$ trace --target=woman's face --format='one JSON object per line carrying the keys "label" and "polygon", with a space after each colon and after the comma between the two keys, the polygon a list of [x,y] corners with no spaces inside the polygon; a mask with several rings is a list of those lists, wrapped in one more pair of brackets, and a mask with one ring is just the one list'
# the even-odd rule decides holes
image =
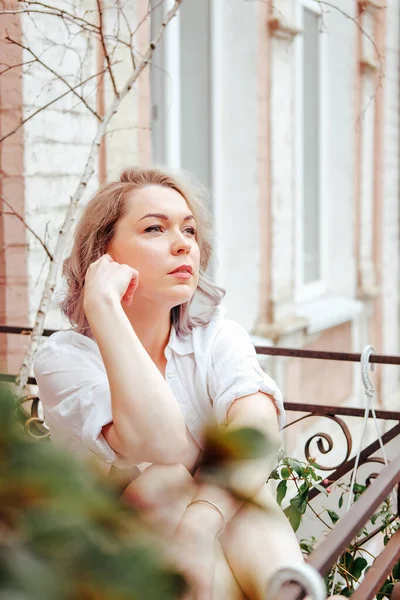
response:
{"label": "woman's face", "polygon": [[[199,278],[200,258],[200,251],[197,241],[195,220],[184,198],[173,189],[155,185],[149,185],[134,192],[128,199],[128,213],[117,222],[114,237],[107,250],[115,261],[135,268],[139,273],[139,284],[134,297],[134,303],[141,298],[166,304],[170,308],[189,301],[196,290]],[[182,272],[171,274],[178,268],[182,268]]]}

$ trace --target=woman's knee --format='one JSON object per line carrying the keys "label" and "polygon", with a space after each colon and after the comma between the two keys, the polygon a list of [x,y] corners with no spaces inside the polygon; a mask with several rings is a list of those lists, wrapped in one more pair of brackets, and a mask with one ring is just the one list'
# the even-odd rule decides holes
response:
{"label": "woman's knee", "polygon": [[133,503],[139,508],[151,508],[173,502],[179,498],[184,497],[190,500],[194,495],[197,487],[195,482],[190,474],[184,466],[180,464],[166,465],[154,465],[150,466],[137,478],[127,486],[122,496],[125,499]]}

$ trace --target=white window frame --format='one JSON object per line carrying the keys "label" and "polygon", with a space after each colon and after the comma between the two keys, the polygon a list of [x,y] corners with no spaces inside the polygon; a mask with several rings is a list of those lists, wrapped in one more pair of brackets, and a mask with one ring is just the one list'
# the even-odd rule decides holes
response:
{"label": "white window frame", "polygon": [[[319,139],[320,146],[319,163],[319,198],[320,202],[319,227],[319,237],[320,261],[319,265],[320,279],[309,283],[304,283],[304,258],[303,254],[304,242],[303,211],[304,198],[303,164],[303,88],[304,81],[303,70],[303,57],[304,39],[301,32],[294,41],[295,49],[296,96],[295,107],[296,124],[295,129],[296,143],[295,147],[296,157],[296,183],[295,187],[296,205],[295,213],[296,227],[295,291],[296,303],[303,303],[323,296],[327,291],[328,235],[327,219],[325,167],[326,163],[326,126],[327,122],[326,41],[326,37],[322,31],[320,37],[320,88],[319,92],[320,104],[319,127],[320,134]],[[298,0],[296,5],[297,13],[297,21],[299,28],[303,31],[303,8],[307,9],[321,16],[321,9],[318,3],[313,0]]]}
{"label": "white window frame", "polygon": [[[164,161],[167,166],[174,169],[179,169],[181,165],[180,148],[180,19],[178,10],[176,15],[168,25],[166,29],[162,40],[163,56],[162,66],[155,67],[160,68],[166,73],[171,75],[161,89],[157,89],[157,98],[158,102],[163,103],[162,112],[164,119],[160,125],[163,129],[164,151]],[[160,8],[163,12],[163,19],[157,19],[161,22],[165,17],[174,4],[174,0],[165,0]],[[153,0],[156,6],[159,4],[157,0]],[[158,32],[159,23],[158,22],[155,28]]]}
{"label": "white window frame", "polygon": [[[162,42],[163,56],[162,70],[170,76],[165,78],[165,83],[162,88],[157,90],[158,101],[163,102],[164,123],[160,124],[163,128],[164,150],[164,161],[167,166],[173,169],[178,169],[182,168],[181,143],[181,60],[180,34],[181,22],[180,10],[165,30]],[[216,28],[221,26],[221,12],[217,5],[220,0],[210,0],[210,18],[211,22],[210,55],[210,102],[212,109],[210,116],[210,125],[212,131],[218,117],[216,113],[216,96],[220,95],[219,85],[217,87],[216,74],[217,68],[214,68],[214,61],[218,61],[218,70],[220,66],[220,49],[216,42],[218,38]],[[219,150],[214,142],[214,136],[211,134],[210,143],[211,162],[210,167],[210,185],[213,189],[216,169],[214,163],[214,156]],[[174,4],[174,0],[164,0],[162,7],[164,18]],[[159,0],[153,0],[157,7]]]}

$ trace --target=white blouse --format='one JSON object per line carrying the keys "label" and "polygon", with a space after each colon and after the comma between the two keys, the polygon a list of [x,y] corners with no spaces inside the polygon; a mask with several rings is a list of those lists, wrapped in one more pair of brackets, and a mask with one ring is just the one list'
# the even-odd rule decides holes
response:
{"label": "white blouse", "polygon": [[[190,334],[180,338],[176,335],[175,328],[171,326],[169,341],[165,349],[167,382],[179,404],[189,431],[201,449],[203,428],[212,421],[225,425],[228,411],[235,399],[261,391],[273,396],[277,411],[279,426],[283,427],[285,420],[282,395],[275,382],[261,368],[256,355],[254,346],[246,330],[236,322],[225,318],[226,308],[219,306],[209,324],[202,327],[195,327]],[[34,364],[34,372],[39,389],[39,396],[43,405],[45,421],[50,430],[52,441],[82,455],[93,453],[102,461],[120,468],[129,468],[135,466],[132,462],[117,455],[102,436],[102,427],[113,421],[109,384],[107,375],[98,346],[94,340],[68,329],[53,334],[39,347]]]}

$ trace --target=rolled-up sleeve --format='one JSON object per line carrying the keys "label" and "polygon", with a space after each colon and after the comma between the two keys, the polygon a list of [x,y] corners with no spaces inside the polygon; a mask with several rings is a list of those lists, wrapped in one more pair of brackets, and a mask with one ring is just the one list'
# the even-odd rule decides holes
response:
{"label": "rolled-up sleeve", "polygon": [[100,366],[100,358],[89,345],[95,343],[91,340],[86,341],[78,334],[68,332],[69,336],[63,333],[53,334],[59,338],[49,339],[39,350],[34,361],[34,372],[39,390],[39,397],[43,405],[45,421],[53,438],[73,441],[75,447],[90,450],[101,460],[122,468],[133,466],[129,460],[118,455],[109,445],[102,434],[102,428],[113,421],[112,415],[110,389],[106,372]]}
{"label": "rolled-up sleeve", "polygon": [[227,319],[223,323],[214,340],[211,355],[211,364],[209,378],[209,391],[212,399],[215,418],[218,424],[227,425],[227,414],[230,407],[236,399],[261,391],[273,397],[277,413],[279,428],[283,427],[285,423],[285,414],[282,394],[274,380],[263,371],[259,363],[254,346],[247,331],[239,324]]}

